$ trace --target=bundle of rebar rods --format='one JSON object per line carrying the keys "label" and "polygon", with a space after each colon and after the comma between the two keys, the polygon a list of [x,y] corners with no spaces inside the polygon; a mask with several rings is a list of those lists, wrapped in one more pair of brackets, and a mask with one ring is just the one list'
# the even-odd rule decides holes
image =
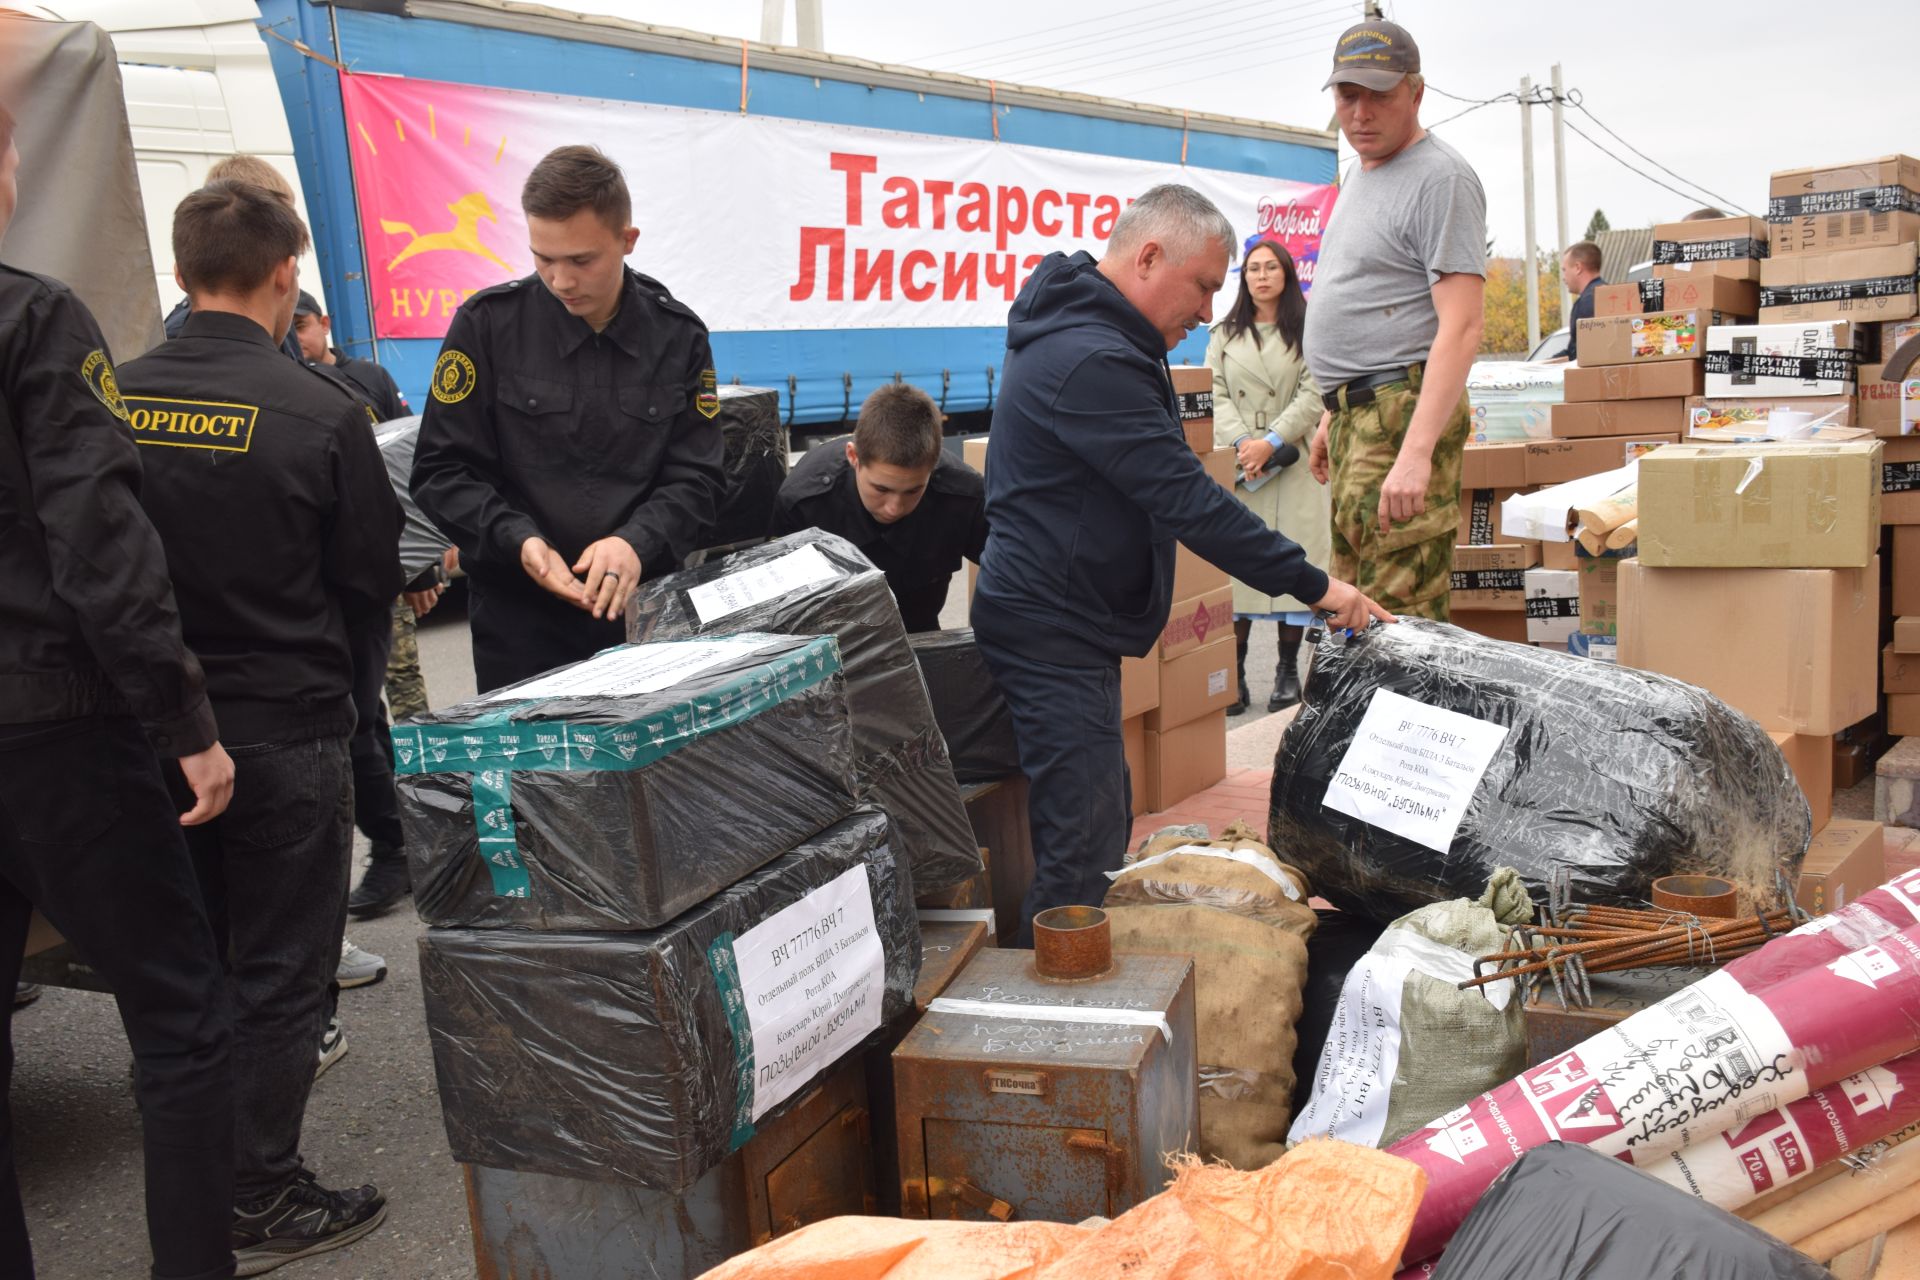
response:
{"label": "bundle of rebar rods", "polygon": [[1586,977],[1591,974],[1666,965],[1716,965],[1756,949],[1796,926],[1791,909],[1781,908],[1745,917],[1718,919],[1665,910],[1576,905],[1537,924],[1517,927],[1510,936],[1509,950],[1476,959],[1473,978],[1458,984],[1464,990],[1506,979],[1520,979],[1526,985],[1550,978],[1563,1003],[1587,1003]]}

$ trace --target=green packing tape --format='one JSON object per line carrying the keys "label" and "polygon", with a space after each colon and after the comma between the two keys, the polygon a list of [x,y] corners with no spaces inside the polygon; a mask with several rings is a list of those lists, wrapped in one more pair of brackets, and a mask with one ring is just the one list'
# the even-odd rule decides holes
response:
{"label": "green packing tape", "polygon": [[751,1030],[745,1007],[744,996],[733,946],[735,935],[730,931],[718,936],[708,947],[709,965],[714,975],[733,1041],[736,1079],[734,1118],[730,1136],[729,1151],[737,1150],[753,1137],[752,1108],[754,1096],[755,1063]]}
{"label": "green packing tape", "polygon": [[472,773],[473,810],[480,847],[498,896],[527,898],[530,888],[527,866],[518,852],[512,815],[510,775],[515,772],[629,772],[641,770],[704,737],[743,722],[826,681],[841,670],[837,643],[830,637],[816,637],[804,646],[772,659],[723,688],[674,705],[641,720],[611,724],[585,724],[559,720],[512,720],[514,713],[542,701],[520,702],[463,724],[435,724],[397,727],[392,734],[395,775]]}

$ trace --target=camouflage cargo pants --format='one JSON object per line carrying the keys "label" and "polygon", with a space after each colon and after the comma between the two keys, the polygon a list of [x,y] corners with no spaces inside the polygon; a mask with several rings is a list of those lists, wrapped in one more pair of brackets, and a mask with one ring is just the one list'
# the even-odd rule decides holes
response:
{"label": "camouflage cargo pants", "polygon": [[395,602],[393,614],[393,641],[387,669],[386,694],[392,721],[397,722],[428,710],[428,698],[420,665],[417,638],[417,618],[403,597]]}
{"label": "camouflage cargo pants", "polygon": [[1381,387],[1373,403],[1334,410],[1329,428],[1332,539],[1331,574],[1352,583],[1392,613],[1448,621],[1453,550],[1458,532],[1462,450],[1470,430],[1470,406],[1464,391],[1434,449],[1425,510],[1410,521],[1395,523],[1383,535],[1377,522],[1381,489],[1403,443],[1418,397],[1418,371],[1411,381]]}

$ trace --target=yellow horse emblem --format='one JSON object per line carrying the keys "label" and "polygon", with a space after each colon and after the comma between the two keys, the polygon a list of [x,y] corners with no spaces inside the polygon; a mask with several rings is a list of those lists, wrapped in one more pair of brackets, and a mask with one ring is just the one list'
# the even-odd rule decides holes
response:
{"label": "yellow horse emblem", "polygon": [[383,219],[379,223],[385,233],[407,235],[410,241],[386,266],[391,271],[414,256],[435,251],[452,251],[480,256],[509,272],[513,269],[485,245],[478,233],[479,220],[498,221],[485,195],[476,191],[468,193],[446,207],[456,220],[450,230],[420,234],[408,223]]}

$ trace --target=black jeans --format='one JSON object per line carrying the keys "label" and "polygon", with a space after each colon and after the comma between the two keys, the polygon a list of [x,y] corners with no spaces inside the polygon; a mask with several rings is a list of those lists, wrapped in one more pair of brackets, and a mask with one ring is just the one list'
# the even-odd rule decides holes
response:
{"label": "black jeans", "polygon": [[399,856],[404,839],[392,767],[390,727],[382,697],[393,639],[392,613],[384,612],[349,630],[349,645],[353,666],[353,699],[358,722],[349,743],[353,778],[355,824],[369,841],[375,858]]}
{"label": "black jeans", "polygon": [[235,1198],[244,1202],[275,1191],[302,1167],[299,1151],[303,1114],[314,1079],[328,990],[337,967],[343,934],[351,850],[353,785],[347,739],[332,738],[285,743],[227,746],[237,770],[233,803],[221,817],[186,834],[214,932],[226,957],[233,1005],[235,1101]]}
{"label": "black jeans", "polygon": [[1039,661],[1020,652],[1019,642],[981,632],[976,624],[976,641],[1011,714],[1022,770],[1029,780],[1029,824],[1035,864],[1033,880],[1023,901],[1021,927],[1011,945],[1030,946],[1032,918],[1043,910],[1062,905],[1100,906],[1109,883],[1103,873],[1120,867],[1132,832],[1132,788],[1122,743],[1118,659],[1087,666],[1065,666]]}
{"label": "black jeans", "polygon": [[[162,767],[139,727],[129,718],[88,718],[44,724],[0,726],[0,995],[10,995],[18,976],[31,908],[37,907],[111,987],[136,1059],[135,1087],[142,1120],[147,1223],[155,1278],[231,1277],[234,1109],[227,996],[215,945]],[[0,1038],[0,1276],[32,1277],[33,1268],[14,1164],[11,1118],[3,1097],[14,1064],[9,1032]]]}

